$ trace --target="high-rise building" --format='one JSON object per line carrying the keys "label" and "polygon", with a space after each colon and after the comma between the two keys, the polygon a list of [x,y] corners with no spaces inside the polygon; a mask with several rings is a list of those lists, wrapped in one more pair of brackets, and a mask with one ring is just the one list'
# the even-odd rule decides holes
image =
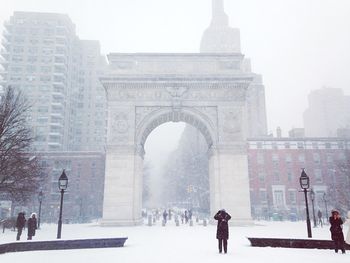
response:
{"label": "high-rise building", "polygon": [[72,89],[71,112],[69,139],[69,150],[80,151],[103,151],[105,143],[107,122],[106,118],[107,114],[106,96],[105,91],[98,78],[101,74],[107,64],[104,58],[100,53],[100,46],[98,41],[82,40],[75,45],[76,50],[73,54],[73,59],[75,66],[73,79],[75,84]]}
{"label": "high-rise building", "polygon": [[[267,134],[267,125],[265,99],[265,89],[262,80],[262,76],[252,72],[250,59],[243,56],[241,52],[240,33],[239,29],[230,27],[228,15],[224,11],[224,0],[212,0],[212,16],[210,25],[203,33],[200,45],[200,52],[213,55],[225,57],[226,61],[220,63],[220,70],[226,70],[226,74],[243,74],[250,75],[252,79],[247,91],[247,108],[247,122],[248,128],[247,133],[248,137],[263,136]],[[233,54],[239,54],[243,58],[239,65],[229,56]]]}
{"label": "high-rise building", "polygon": [[338,129],[350,128],[350,96],[345,96],[342,89],[324,87],[324,88],[312,91],[308,96],[309,107],[304,111],[303,118],[305,132],[305,136],[310,137],[336,137]]}
{"label": "high-rise building", "polygon": [[98,41],[82,41],[76,36],[75,26],[67,15],[51,13],[23,12],[14,12],[14,14],[5,24],[2,43],[3,48],[1,53],[2,57],[3,77],[2,83],[3,87],[10,86],[22,90],[32,104],[28,117],[29,124],[32,128],[35,139],[34,149],[39,151],[86,150],[98,150],[103,147],[105,130],[105,100],[102,86],[98,82],[98,73],[105,63],[101,57]]}

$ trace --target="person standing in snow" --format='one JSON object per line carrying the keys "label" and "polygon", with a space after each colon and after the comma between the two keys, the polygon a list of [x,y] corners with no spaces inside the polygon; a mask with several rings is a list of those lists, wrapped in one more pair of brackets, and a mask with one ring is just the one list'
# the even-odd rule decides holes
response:
{"label": "person standing in snow", "polygon": [[317,213],[318,217],[318,224],[321,225],[322,228],[323,226],[322,213],[319,209],[318,211],[318,215]]}
{"label": "person standing in snow", "polygon": [[331,225],[330,229],[331,233],[331,238],[334,242],[335,244],[335,251],[337,254],[339,249],[341,250],[343,254],[345,254],[344,239],[344,237],[342,229],[343,222],[338,211],[336,210],[332,210],[332,214],[330,218],[329,217],[329,221]]}
{"label": "person standing in snow", "polygon": [[347,233],[345,242],[350,245],[350,212],[349,210],[347,214],[347,218],[345,222],[345,223],[348,227],[348,231]]}
{"label": "person standing in snow", "polygon": [[166,225],[167,219],[168,214],[166,210],[164,210],[163,215],[163,221]]}
{"label": "person standing in snow", "polygon": [[16,222],[17,234],[16,239],[17,241],[20,240],[21,235],[24,227],[25,227],[26,220],[24,214],[24,212],[20,212],[19,214],[18,212],[18,216]]}
{"label": "person standing in snow", "polygon": [[219,253],[222,253],[222,247],[224,248],[224,252],[226,255],[227,251],[227,241],[229,238],[229,229],[228,222],[231,218],[231,216],[224,210],[226,209],[221,209],[223,210],[219,210],[214,217],[214,219],[218,221],[217,225],[217,229],[216,238],[218,239],[218,243]]}
{"label": "person standing in snow", "polygon": [[28,220],[28,226],[27,224],[28,232],[28,236],[27,240],[32,240],[32,236],[35,236],[35,232],[37,228],[37,223],[36,214],[34,213],[32,213],[30,218]]}

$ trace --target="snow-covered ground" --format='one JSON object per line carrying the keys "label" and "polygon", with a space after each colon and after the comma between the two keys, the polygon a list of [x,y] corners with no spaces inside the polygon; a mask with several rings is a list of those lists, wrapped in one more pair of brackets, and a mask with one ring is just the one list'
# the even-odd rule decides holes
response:
{"label": "snow-covered ground", "polygon": [[[214,225],[205,226],[195,223],[193,227],[186,225],[175,226],[174,222],[169,222],[165,228],[160,225],[150,227],[146,225],[133,227],[101,227],[97,224],[70,224],[62,226],[62,239],[117,237],[128,237],[124,247],[118,248],[48,251],[23,252],[0,254],[0,263],[22,263],[26,262],[45,263],[63,263],[77,262],[92,263],[106,262],[121,263],[144,263],[201,262],[249,262],[290,263],[301,262],[334,263],[350,262],[350,250],[345,255],[336,253],[332,250],[304,249],[272,248],[261,248],[251,247],[247,237],[270,237],[293,238],[307,238],[306,222],[274,222],[256,221],[254,226],[246,227],[230,227],[230,237],[228,247],[228,254],[219,254],[215,237],[216,229]],[[39,240],[54,240],[57,233],[57,225],[43,224],[32,242]],[[313,238],[318,239],[329,239],[330,235],[328,225],[324,227],[312,228]],[[0,243],[14,242],[16,233],[8,230],[4,234],[0,232]],[[26,232],[24,232],[21,239],[22,241],[26,240]],[[348,230],[345,226],[344,233]]]}

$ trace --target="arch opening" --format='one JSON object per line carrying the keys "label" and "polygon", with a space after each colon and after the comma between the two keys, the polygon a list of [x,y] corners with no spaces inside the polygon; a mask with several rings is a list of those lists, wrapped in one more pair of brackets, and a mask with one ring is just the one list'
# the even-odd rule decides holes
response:
{"label": "arch opening", "polygon": [[[143,182],[142,207],[148,214],[152,211],[162,211],[171,209],[175,213],[183,213],[185,210],[192,211],[194,215],[201,217],[207,217],[210,209],[209,186],[208,153],[208,147],[207,140],[201,130],[192,124],[187,123],[182,122],[164,122],[152,130],[148,135],[145,141],[145,154],[142,174]],[[162,117],[162,121],[166,119]],[[190,121],[190,118],[185,119]]]}

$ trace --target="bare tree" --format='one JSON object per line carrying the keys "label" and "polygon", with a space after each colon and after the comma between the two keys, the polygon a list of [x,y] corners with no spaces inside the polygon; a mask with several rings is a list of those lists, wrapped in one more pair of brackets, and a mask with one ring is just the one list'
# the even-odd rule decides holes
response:
{"label": "bare tree", "polygon": [[1,195],[17,203],[25,203],[28,199],[37,189],[40,179],[40,170],[39,161],[37,157],[31,154],[30,147],[33,141],[30,128],[27,125],[27,113],[30,108],[30,105],[22,93],[8,86],[1,97],[0,104],[0,191]]}

